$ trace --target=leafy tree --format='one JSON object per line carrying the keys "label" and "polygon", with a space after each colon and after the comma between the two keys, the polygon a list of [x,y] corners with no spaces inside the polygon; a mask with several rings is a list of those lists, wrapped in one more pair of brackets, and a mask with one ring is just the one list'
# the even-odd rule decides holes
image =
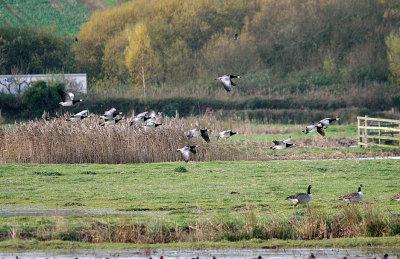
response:
{"label": "leafy tree", "polygon": [[73,70],[73,57],[71,54],[70,47],[73,42],[71,38],[59,36],[50,31],[43,29],[39,29],[35,27],[0,26],[0,73],[5,74],[10,74],[16,67],[22,73],[44,73],[48,71],[62,71],[67,72]]}
{"label": "leafy tree", "polygon": [[131,73],[133,77],[136,81],[141,81],[143,86],[144,95],[146,96],[146,78],[155,79],[157,75],[156,70],[157,61],[153,51],[151,47],[150,40],[146,26],[142,23],[138,23],[129,34],[128,38],[129,44],[126,50],[126,65]]}
{"label": "leafy tree", "polygon": [[388,55],[389,68],[391,73],[391,77],[394,83],[400,83],[400,32],[392,32],[386,39],[386,43],[388,47],[388,51],[387,55]]}

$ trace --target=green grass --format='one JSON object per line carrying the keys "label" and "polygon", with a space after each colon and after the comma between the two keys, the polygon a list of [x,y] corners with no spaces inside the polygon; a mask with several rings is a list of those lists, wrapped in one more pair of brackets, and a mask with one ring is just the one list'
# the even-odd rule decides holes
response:
{"label": "green grass", "polygon": [[[317,132],[313,132],[306,134],[300,131],[304,130],[307,125],[293,125],[287,124],[283,125],[279,124],[271,124],[270,127],[279,127],[280,129],[289,131],[289,133],[271,134],[243,134],[235,135],[232,139],[239,140],[245,140],[254,142],[258,142],[262,141],[271,142],[274,140],[283,140],[291,136],[294,142],[296,139],[311,138],[322,138]],[[336,125],[331,127],[330,127],[325,130],[326,138],[357,138],[357,125]],[[296,130],[300,127],[302,130]]]}
{"label": "green grass", "polygon": [[[282,220],[303,215],[308,207],[322,215],[333,215],[343,210],[346,205],[337,199],[341,195],[355,191],[360,183],[364,184],[365,204],[388,215],[399,215],[400,203],[389,200],[399,190],[398,175],[400,167],[400,160],[339,160],[337,161],[315,161],[233,162],[169,163],[102,165],[97,164],[63,165],[11,164],[0,165],[0,202],[3,207],[54,208],[112,208],[122,212],[132,212],[132,215],[97,215],[0,217],[0,231],[17,226],[21,232],[38,227],[55,226],[62,230],[66,228],[70,231],[98,222],[114,225],[133,223],[140,223],[156,226],[161,223],[167,226],[184,225],[192,225],[198,222],[231,222],[239,226],[253,217],[258,224],[274,220]],[[302,246],[335,246],[340,247],[370,245],[400,245],[399,237],[377,239],[365,238],[352,239],[350,243],[340,239],[307,241],[257,240],[234,242],[175,243],[165,246],[194,248],[200,246],[209,247],[252,247],[275,246],[281,247]],[[57,241],[45,242],[15,240],[0,242],[0,249],[53,249],[61,247],[61,243]],[[313,199],[308,206],[292,207],[285,197],[298,192],[305,192],[308,184],[312,184]],[[129,245],[115,244],[90,245],[66,242],[64,247],[120,249]],[[141,248],[145,245],[130,245],[131,248]],[[175,169],[184,166],[187,173]],[[160,244],[153,247],[161,247],[164,245]]]}
{"label": "green grass", "polygon": [[348,238],[321,240],[280,240],[276,239],[268,240],[259,240],[257,239],[234,242],[225,241],[217,242],[182,242],[163,244],[138,244],[116,243],[102,243],[98,244],[77,242],[62,241],[58,240],[40,242],[35,240],[13,240],[0,242],[0,250],[49,250],[60,249],[69,250],[76,249],[95,250],[102,249],[113,250],[136,249],[193,249],[197,250],[204,249],[227,249],[231,248],[238,249],[247,248],[251,249],[264,248],[279,248],[302,247],[309,247],[313,248],[320,247],[336,248],[357,247],[398,247],[400,243],[400,236],[393,237],[367,238]]}
{"label": "green grass", "polygon": [[[51,208],[63,207],[67,201],[77,201],[84,204],[86,208],[113,208],[120,209],[135,208],[162,211],[182,212],[185,217],[192,218],[195,212],[205,215],[215,213],[226,213],[243,211],[250,205],[258,212],[263,213],[267,216],[288,215],[292,214],[292,208],[285,199],[287,195],[305,191],[308,184],[313,184],[314,199],[309,205],[333,213],[343,204],[336,199],[341,195],[356,190],[360,182],[365,186],[366,202],[373,204],[389,212],[399,211],[400,203],[391,202],[390,197],[400,190],[397,182],[400,165],[400,160],[370,160],[364,161],[348,160],[346,161],[319,161],[227,162],[188,163],[184,165],[189,172],[176,172],[176,168],[184,163],[166,163],[119,165],[98,165],[94,164],[72,165],[49,165],[15,164],[0,165],[0,203],[4,206],[21,206]],[[232,191],[239,192],[239,195],[230,195]],[[59,172],[53,174],[44,172]],[[87,171],[94,172],[87,175]]]}
{"label": "green grass", "polygon": [[[79,30],[80,25],[88,21],[90,17],[90,12],[89,7],[80,3],[80,1],[68,1],[64,0],[54,1],[50,5],[49,1],[23,0],[18,1],[5,1],[15,14],[19,16],[23,21],[23,23],[34,26],[47,27],[54,27],[59,34],[66,35],[76,34]],[[4,3],[0,3],[0,15],[11,25],[22,25],[21,21],[9,10],[5,7]]]}

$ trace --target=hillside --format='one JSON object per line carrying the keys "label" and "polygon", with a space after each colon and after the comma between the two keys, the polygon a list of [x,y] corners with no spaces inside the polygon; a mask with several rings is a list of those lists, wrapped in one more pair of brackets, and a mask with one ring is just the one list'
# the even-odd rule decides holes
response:
{"label": "hillside", "polygon": [[29,25],[43,27],[54,27],[55,32],[61,35],[72,35],[77,33],[80,29],[81,25],[89,20],[92,12],[96,10],[101,10],[118,5],[122,1],[118,0],[36,0],[0,0],[0,26]]}

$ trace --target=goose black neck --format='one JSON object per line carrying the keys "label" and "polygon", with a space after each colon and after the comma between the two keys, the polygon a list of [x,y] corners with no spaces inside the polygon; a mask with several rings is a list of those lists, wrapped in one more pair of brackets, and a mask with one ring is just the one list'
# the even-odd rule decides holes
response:
{"label": "goose black neck", "polygon": [[307,194],[311,194],[311,191],[310,193],[311,189],[311,185],[308,186]]}
{"label": "goose black neck", "polygon": [[358,188],[358,192],[361,192],[361,188],[363,187],[359,186]]}

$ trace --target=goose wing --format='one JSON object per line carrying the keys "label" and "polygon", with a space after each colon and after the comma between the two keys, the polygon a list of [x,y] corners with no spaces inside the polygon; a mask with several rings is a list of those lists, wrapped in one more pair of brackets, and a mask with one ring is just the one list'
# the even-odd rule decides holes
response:
{"label": "goose wing", "polygon": [[199,136],[200,134],[200,130],[198,129],[193,129],[189,131],[188,137],[191,138],[196,137],[194,136]]}
{"label": "goose wing", "polygon": [[341,200],[351,200],[357,198],[359,196],[358,192],[351,192],[353,193],[349,193],[338,198]]}
{"label": "goose wing", "polygon": [[116,110],[115,108],[111,108],[111,109],[106,111],[101,117],[104,118],[110,118],[114,117],[113,115]]}
{"label": "goose wing", "polygon": [[321,126],[325,127],[326,128],[329,126],[330,122],[330,118],[326,118],[324,119],[319,122]]}
{"label": "goose wing", "polygon": [[65,91],[64,91],[60,89],[59,88],[58,93],[63,102],[67,101],[67,97],[68,99],[67,94]]}
{"label": "goose wing", "polygon": [[232,85],[230,77],[225,75],[226,76],[221,77],[220,79],[222,83],[223,84],[226,91],[231,91],[231,87]]}
{"label": "goose wing", "polygon": [[306,126],[306,128],[303,132],[306,134],[307,134],[315,130],[316,126],[314,125],[308,125],[310,126]]}
{"label": "goose wing", "polygon": [[197,150],[196,152],[196,147],[199,147],[195,145],[193,146],[188,146],[191,153],[192,152],[194,154],[196,154]]}
{"label": "goose wing", "polygon": [[298,200],[302,197],[308,195],[305,193],[298,193],[287,197],[286,199],[296,199]]}
{"label": "goose wing", "polygon": [[72,101],[74,100],[74,94],[72,92],[68,92],[67,95],[67,101],[68,99]]}
{"label": "goose wing", "polygon": [[188,147],[184,147],[184,148],[179,149],[176,151],[180,151],[182,156],[186,163],[187,162],[189,161],[190,154],[190,151],[186,148]]}
{"label": "goose wing", "polygon": [[286,144],[291,141],[291,135],[290,137],[282,141],[285,145]]}
{"label": "goose wing", "polygon": [[204,130],[206,131],[201,131],[201,136],[208,144],[210,141],[208,131],[209,130]]}
{"label": "goose wing", "polygon": [[130,122],[130,126],[133,126],[139,122],[144,121],[144,117],[136,117],[133,119],[134,120]]}
{"label": "goose wing", "polygon": [[88,111],[89,110],[84,110],[72,116],[75,117],[81,117],[87,115]]}
{"label": "goose wing", "polygon": [[141,118],[145,117],[148,113],[147,111],[145,112],[143,112],[137,115],[136,118]]}
{"label": "goose wing", "polygon": [[317,131],[321,136],[325,136],[325,132],[323,128],[324,127],[317,127]]}

